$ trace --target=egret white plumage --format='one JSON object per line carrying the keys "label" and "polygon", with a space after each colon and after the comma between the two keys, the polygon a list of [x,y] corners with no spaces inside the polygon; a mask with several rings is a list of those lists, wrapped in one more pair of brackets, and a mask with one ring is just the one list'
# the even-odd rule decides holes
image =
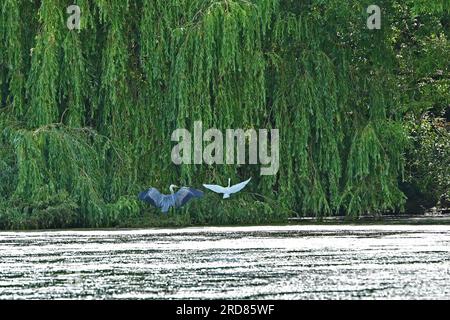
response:
{"label": "egret white plumage", "polygon": [[214,192],[224,194],[223,199],[231,198],[230,197],[231,195],[240,191],[250,182],[251,178],[247,180],[238,184],[231,186],[230,187],[231,181],[231,179],[228,179],[228,185],[227,187],[223,187],[218,185],[215,185],[203,184],[204,187]]}
{"label": "egret white plumage", "polygon": [[173,188],[179,188],[175,185],[170,185],[169,189],[171,193],[170,195],[161,194],[157,188],[151,188],[139,194],[139,199],[156,207],[156,208],[160,208],[163,213],[166,213],[172,207],[178,208],[182,206],[186,203],[193,198],[200,198],[203,196],[203,192],[199,190],[193,188],[187,187],[182,187],[175,193]]}

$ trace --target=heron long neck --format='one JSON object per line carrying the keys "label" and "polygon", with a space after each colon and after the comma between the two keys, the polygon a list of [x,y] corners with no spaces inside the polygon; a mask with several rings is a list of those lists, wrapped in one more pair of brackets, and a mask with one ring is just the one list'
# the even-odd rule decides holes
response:
{"label": "heron long neck", "polygon": [[169,188],[170,191],[173,196],[174,193],[174,187],[172,184]]}
{"label": "heron long neck", "polygon": [[231,183],[231,178],[229,178],[228,181],[228,189],[230,187]]}

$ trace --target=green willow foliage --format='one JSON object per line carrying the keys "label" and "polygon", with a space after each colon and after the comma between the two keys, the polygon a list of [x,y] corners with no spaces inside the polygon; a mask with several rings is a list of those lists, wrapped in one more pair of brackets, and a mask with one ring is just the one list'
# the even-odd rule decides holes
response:
{"label": "green willow foliage", "polygon": [[[25,1],[3,0],[0,6],[0,226],[5,227],[22,227],[27,219],[32,219],[37,227],[80,226],[109,226],[142,213],[144,206],[136,200],[136,192],[151,185],[164,190],[171,183],[199,186],[205,182],[254,177],[248,193],[224,203],[212,195],[184,210],[195,223],[237,223],[272,220],[294,214],[320,216],[343,213],[351,216],[402,208],[404,197],[397,185],[403,169],[404,134],[400,122],[401,112],[396,99],[393,72],[395,55],[389,45],[390,29],[368,30],[366,25],[368,1],[228,0],[127,1],[123,0],[59,0]],[[172,131],[177,128],[193,129],[194,122],[200,120],[206,128],[279,128],[281,134],[280,171],[277,176],[259,178],[256,166],[173,166],[170,159]],[[74,3],[81,7],[81,30],[68,31],[66,8]],[[379,1],[385,12],[394,10],[395,1]],[[389,14],[385,14],[383,23],[389,24]]]}
{"label": "green willow foliage", "polygon": [[430,9],[424,4],[419,12],[410,17],[408,5],[402,4],[397,11],[398,16],[393,27],[395,31],[394,41],[399,62],[398,85],[402,94],[403,106],[411,111],[407,114],[405,124],[410,142],[406,154],[405,182],[401,184],[401,188],[408,197],[406,209],[415,212],[420,212],[432,207],[447,209],[450,205],[450,173],[448,169],[450,161],[450,25],[450,1],[446,1],[447,7],[447,14],[436,14],[433,5],[439,4],[439,1],[428,2]]}

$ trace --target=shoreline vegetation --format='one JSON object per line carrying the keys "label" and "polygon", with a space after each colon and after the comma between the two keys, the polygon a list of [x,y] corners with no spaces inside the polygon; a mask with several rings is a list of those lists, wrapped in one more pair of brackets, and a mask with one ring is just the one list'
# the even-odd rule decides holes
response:
{"label": "shoreline vegetation", "polygon": [[[136,226],[243,225],[285,222],[299,215],[325,221],[344,215],[349,222],[371,214],[421,213],[433,207],[450,207],[450,13],[450,1],[402,0],[381,0],[381,29],[367,28],[369,0],[226,0],[200,0],[146,1],[100,0],[76,1],[81,15],[80,30],[67,28],[67,8],[74,1],[62,0],[23,1],[3,0],[0,9],[0,230]],[[261,165],[173,164],[171,133],[178,129],[193,131],[199,120],[205,128],[256,130],[279,130],[279,169],[274,176],[260,176]],[[225,201],[208,192],[203,199],[165,216],[138,200],[138,193],[153,186],[166,193],[169,185],[198,187],[206,183],[225,185],[228,180],[242,181],[253,177],[243,193]]]}
{"label": "shoreline vegetation", "polygon": [[447,209],[445,212],[439,213],[418,214],[378,215],[361,216],[357,217],[337,216],[324,217],[320,219],[313,217],[299,217],[287,218],[282,220],[262,222],[256,224],[251,222],[243,224],[193,224],[189,223],[189,219],[174,219],[170,217],[164,217],[160,218],[154,217],[140,221],[126,223],[118,227],[119,229],[124,228],[175,228],[198,227],[223,227],[265,225],[334,225],[393,225],[397,224],[416,225],[450,225],[450,213]]}
{"label": "shoreline vegetation", "polygon": [[105,230],[112,231],[135,230],[158,229],[178,229],[195,228],[222,227],[226,228],[231,227],[273,226],[313,226],[317,225],[340,226],[344,225],[363,226],[412,225],[441,225],[450,226],[450,213],[442,214],[430,214],[410,215],[406,214],[382,216],[368,216],[353,218],[352,219],[344,216],[340,217],[325,217],[320,220],[312,217],[294,218],[289,218],[283,221],[277,221],[261,223],[235,224],[226,224],[222,225],[214,224],[190,224],[180,219],[173,219],[173,217],[166,217],[166,219],[156,216],[144,217],[140,220],[125,222],[115,227],[97,228],[76,227],[41,229],[32,229],[28,228],[24,229],[0,230],[0,234],[3,232],[14,232],[65,231],[84,231],[95,230],[100,231]]}

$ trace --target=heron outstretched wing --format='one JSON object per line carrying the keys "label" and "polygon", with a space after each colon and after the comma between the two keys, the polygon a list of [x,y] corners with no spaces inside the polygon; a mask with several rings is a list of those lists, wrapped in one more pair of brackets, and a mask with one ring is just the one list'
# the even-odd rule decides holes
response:
{"label": "heron outstretched wing", "polygon": [[187,203],[190,199],[195,198],[200,198],[203,196],[203,192],[199,190],[192,188],[183,187],[174,194],[175,198],[175,203],[177,207],[180,207]]}
{"label": "heron outstretched wing", "polygon": [[161,210],[163,213],[167,213],[171,207],[175,206],[176,204],[175,196],[173,195],[162,195],[160,205]]}
{"label": "heron outstretched wing", "polygon": [[207,189],[208,189],[217,193],[227,193],[227,188],[218,185],[214,185],[204,184],[202,185]]}
{"label": "heron outstretched wing", "polygon": [[250,182],[251,178],[247,180],[238,184],[234,185],[229,188],[228,188],[227,192],[231,194],[232,193],[236,193],[240,191]]}
{"label": "heron outstretched wing", "polygon": [[161,204],[162,195],[157,188],[151,188],[146,191],[140,193],[139,195],[139,199],[152,205],[158,208],[162,205]]}

